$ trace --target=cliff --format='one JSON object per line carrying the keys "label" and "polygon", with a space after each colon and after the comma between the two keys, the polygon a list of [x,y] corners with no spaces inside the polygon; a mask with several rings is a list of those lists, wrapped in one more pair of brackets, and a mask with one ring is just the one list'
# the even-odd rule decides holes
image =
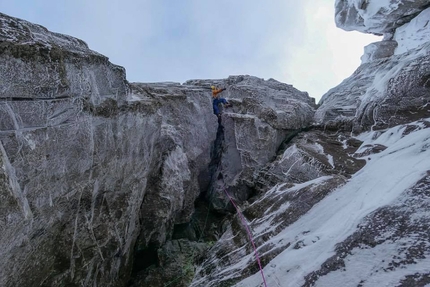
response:
{"label": "cliff", "polygon": [[[306,93],[273,79],[265,80],[245,75],[216,80],[191,80],[184,83],[128,83],[124,68],[111,64],[108,58],[93,51],[81,40],[52,32],[38,25],[0,14],[0,246],[0,286],[261,286],[262,279],[245,226],[229,198],[233,198],[253,236],[268,286],[424,286],[430,283],[429,265],[430,245],[428,209],[430,205],[430,139],[428,22],[430,18],[427,1],[390,1],[383,5],[376,1],[337,1],[336,5],[336,22],[341,28],[385,35],[383,41],[369,45],[356,72],[324,95],[318,107]],[[225,109],[220,127],[212,112],[211,85],[227,88],[222,94],[234,106]]]}

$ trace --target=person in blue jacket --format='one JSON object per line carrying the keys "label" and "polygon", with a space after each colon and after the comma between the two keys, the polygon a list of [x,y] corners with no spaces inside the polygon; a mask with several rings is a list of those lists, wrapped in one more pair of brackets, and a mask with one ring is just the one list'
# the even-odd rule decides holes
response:
{"label": "person in blue jacket", "polygon": [[213,103],[213,110],[214,114],[218,117],[218,124],[221,125],[221,121],[222,109],[223,105],[226,107],[232,106],[231,105],[225,98],[221,98],[218,94],[225,90],[226,90],[226,88],[218,89],[214,86],[211,86],[212,91]]}

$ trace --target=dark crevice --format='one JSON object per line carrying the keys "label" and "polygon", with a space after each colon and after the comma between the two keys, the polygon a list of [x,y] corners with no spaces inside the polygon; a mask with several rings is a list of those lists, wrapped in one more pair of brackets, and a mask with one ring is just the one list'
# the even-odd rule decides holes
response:
{"label": "dark crevice", "polygon": [[195,200],[194,207],[195,210],[190,222],[182,224],[175,225],[172,238],[175,239],[185,238],[192,241],[207,242],[217,241],[221,231],[219,229],[226,215],[212,208],[211,196],[210,192],[213,187],[213,183],[218,180],[223,180],[223,174],[219,171],[219,167],[221,164],[224,146],[224,142],[225,138],[223,125],[218,125],[215,142],[213,142],[210,153],[211,160],[207,170],[204,174],[208,181],[207,183],[203,185],[198,198]]}
{"label": "dark crevice", "polygon": [[209,191],[213,182],[220,176],[222,177],[221,173],[217,174],[217,171],[221,163],[223,150],[224,138],[225,140],[224,132],[224,128],[222,125],[218,125],[217,133],[216,134],[216,138],[211,148],[211,152],[210,156],[211,160],[209,164],[207,178],[208,176],[209,182],[206,187],[200,193],[198,200],[205,200],[208,202],[210,201],[209,196]]}
{"label": "dark crevice", "polygon": [[276,152],[276,155],[280,155],[281,154],[287,149],[290,142],[297,136],[301,133],[304,132],[308,132],[311,130],[316,128],[318,126],[308,126],[310,127],[305,127],[300,129],[292,130],[290,131],[282,142],[279,146]]}
{"label": "dark crevice", "polygon": [[69,99],[72,97],[66,96],[57,96],[59,97],[45,98],[28,98],[16,97],[12,97],[0,98],[0,101],[37,101],[45,101],[54,100],[65,99]]}
{"label": "dark crevice", "polygon": [[[211,161],[206,171],[199,175],[199,182],[201,189],[200,196],[194,201],[194,212],[189,222],[174,225],[171,240],[178,240],[185,239],[191,242],[204,242],[211,244],[217,241],[223,232],[222,226],[226,216],[217,212],[211,207],[211,203],[208,194],[214,180],[223,176],[217,172],[222,158],[224,142],[224,127],[219,124],[216,137],[211,149]],[[146,276],[150,269],[155,267],[160,267],[159,254],[161,246],[151,243],[146,246],[141,244],[141,236],[140,234],[135,245],[133,266],[129,282],[129,286],[133,286],[134,282],[142,276]],[[161,169],[156,172],[150,178],[148,185],[157,188],[162,173]],[[164,146],[163,150],[169,150],[169,142],[164,142]],[[148,200],[147,195],[144,202]]]}
{"label": "dark crevice", "polygon": [[211,160],[209,166],[209,171],[212,179],[216,175],[216,171],[221,163],[223,150],[223,146],[225,138],[224,133],[224,127],[221,125],[219,125],[217,131],[216,138],[212,147],[211,152]]}
{"label": "dark crevice", "polygon": [[134,254],[134,262],[131,276],[133,277],[139,272],[144,270],[153,265],[158,267],[159,265],[158,254],[157,252],[158,248],[157,246],[153,244],[149,244],[149,245],[141,250],[136,250]]}

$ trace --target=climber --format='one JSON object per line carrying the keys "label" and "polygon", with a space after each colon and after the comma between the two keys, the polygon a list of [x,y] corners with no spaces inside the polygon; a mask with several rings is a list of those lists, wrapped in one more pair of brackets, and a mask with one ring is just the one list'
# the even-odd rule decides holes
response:
{"label": "climber", "polygon": [[226,90],[226,88],[218,89],[214,86],[211,86],[213,99],[213,110],[214,114],[218,117],[218,124],[221,125],[221,118],[223,105],[224,107],[228,107],[232,106],[226,99],[222,98],[220,98],[219,93],[220,93],[225,90]]}

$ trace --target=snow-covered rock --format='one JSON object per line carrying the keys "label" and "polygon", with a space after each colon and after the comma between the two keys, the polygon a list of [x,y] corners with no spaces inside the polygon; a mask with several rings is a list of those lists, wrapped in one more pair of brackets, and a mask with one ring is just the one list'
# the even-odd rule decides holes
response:
{"label": "snow-covered rock", "polygon": [[[181,88],[175,95],[168,92],[154,97],[141,99],[131,93],[131,87],[126,81],[124,69],[110,63],[106,57],[88,49],[85,43],[72,37],[52,33],[40,26],[0,14],[0,71],[0,186],[0,243],[2,255],[0,259],[0,286],[61,286],[72,285],[125,286],[137,257],[150,245],[160,246],[170,238],[175,224],[189,221],[194,211],[194,201],[199,195],[198,175],[205,172],[210,161],[210,145],[216,131],[216,123],[211,112],[210,95],[207,90]],[[167,87],[176,85],[167,83]]]}
{"label": "snow-covered rock", "polygon": [[393,40],[384,40],[386,41],[381,41],[372,43],[364,47],[364,53],[362,57],[361,58],[361,64],[363,64],[371,62],[390,57],[394,54],[396,49],[398,45],[398,42]]}
{"label": "snow-covered rock", "polygon": [[[269,286],[423,286],[430,283],[428,269],[430,252],[428,226],[430,152],[429,69],[428,17],[427,1],[337,1],[338,20],[368,32],[386,34],[385,41],[368,46],[361,65],[354,74],[324,96],[316,112],[313,100],[290,85],[249,76],[234,76],[219,80],[191,80],[185,83],[127,83],[124,68],[111,64],[106,57],[90,50],[82,40],[50,32],[40,26],[0,14],[0,258],[0,285],[9,286],[248,286],[262,286],[262,278],[247,231],[249,226]],[[227,88],[222,95],[234,105],[224,110],[221,127],[212,113],[210,85]]]}
{"label": "snow-covered rock", "polygon": [[[192,286],[229,286],[246,287],[275,286],[426,286],[430,283],[428,266],[430,255],[428,213],[430,184],[429,180],[430,124],[430,88],[429,84],[430,66],[430,43],[428,35],[429,1],[336,1],[336,20],[338,25],[345,29],[385,35],[384,40],[367,46],[360,67],[348,78],[325,94],[315,115],[316,126],[312,129],[305,129],[287,138],[276,159],[263,167],[253,176],[258,195],[247,204],[239,207],[244,217],[237,215],[223,227],[223,234],[198,270]],[[253,238],[248,238],[247,227],[251,230]],[[258,256],[254,253],[253,244],[257,247]],[[258,257],[264,270],[259,270]]]}
{"label": "snow-covered rock", "polygon": [[[410,21],[401,26],[396,27],[391,40],[385,40],[368,45],[365,49],[365,53],[362,57],[362,64],[351,76],[325,94],[320,101],[321,106],[316,113],[315,121],[328,127],[336,129],[340,128],[357,132],[369,129],[382,129],[426,117],[430,116],[430,84],[429,80],[430,70],[430,40],[429,35],[430,7],[414,16]],[[394,7],[392,1],[389,7]],[[402,4],[397,7],[408,6]]]}
{"label": "snow-covered rock", "polygon": [[429,45],[430,37],[430,27],[429,23],[430,19],[430,8],[427,8],[409,22],[397,28],[394,34],[393,40],[394,40],[398,43],[398,47],[396,48],[395,53],[397,55],[419,48],[424,45]]}
{"label": "snow-covered rock", "polygon": [[[222,211],[226,208],[229,201],[222,190],[226,189],[238,199],[245,200],[253,193],[255,171],[258,170],[275,157],[281,144],[288,135],[304,127],[308,127],[312,124],[314,112],[314,100],[310,98],[307,93],[299,91],[290,85],[284,84],[272,79],[266,81],[255,77],[245,76],[231,76],[227,80],[215,82],[220,86],[228,87],[223,97],[228,98],[229,102],[233,104],[233,108],[226,110],[223,117],[223,127],[218,133],[218,137],[222,138],[223,142],[219,141],[219,149],[223,151],[213,165],[212,183],[206,196],[215,209]],[[207,81],[195,80],[185,84],[208,85]]]}
{"label": "snow-covered rock", "polygon": [[[333,177],[324,176],[299,184],[280,183],[251,205],[244,213],[253,232],[264,266],[264,274],[268,286],[424,286],[429,283],[430,243],[429,223],[430,185],[429,178],[430,164],[427,159],[430,155],[430,118],[413,123],[394,127],[383,132],[370,132],[360,135],[357,139],[363,141],[356,154],[368,153],[362,159],[367,161],[366,165],[349,179],[335,188],[325,187]],[[230,233],[214,247],[219,249],[228,242],[235,245],[234,250],[240,255],[230,254],[216,258],[210,258],[207,262],[212,265],[199,272],[204,275],[195,283],[205,282],[206,286],[223,286],[215,281],[231,282],[226,286],[262,286],[262,277],[258,270],[248,241],[239,233]],[[309,198],[318,198],[326,188],[330,190],[324,198],[309,206]],[[373,154],[371,146],[384,146],[385,150]],[[297,210],[306,212],[297,219]],[[205,270],[219,270],[208,274],[204,274]],[[227,236],[243,238],[232,240]],[[310,191],[314,197],[306,196]],[[211,277],[215,280],[204,281]]]}
{"label": "snow-covered rock", "polygon": [[336,0],[335,5],[335,19],[337,26],[347,31],[354,31],[352,30],[380,35],[391,33],[397,28],[408,22],[423,10],[429,6],[430,2],[429,0],[349,0]]}

